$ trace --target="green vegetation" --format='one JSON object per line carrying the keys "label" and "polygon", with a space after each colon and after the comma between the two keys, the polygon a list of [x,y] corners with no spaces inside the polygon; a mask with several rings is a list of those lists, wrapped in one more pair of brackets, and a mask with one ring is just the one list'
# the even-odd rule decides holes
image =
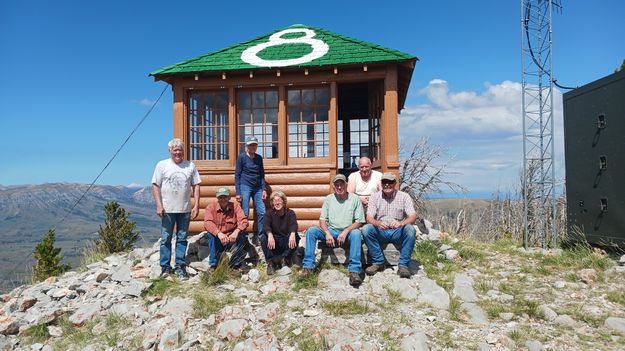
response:
{"label": "green vegetation", "polygon": [[401,292],[398,291],[390,288],[391,287],[386,286],[384,287],[387,292],[388,296],[389,297],[388,302],[391,306],[395,306],[400,303],[404,301],[404,300],[401,295]]}
{"label": "green vegetation", "polygon": [[611,291],[607,293],[607,299],[612,302],[621,304],[621,305],[625,306],[625,292],[621,291]]}
{"label": "green vegetation", "polygon": [[307,275],[293,275],[291,279],[291,285],[293,291],[298,292],[302,289],[306,289],[315,288],[318,286],[318,274],[309,274]]}
{"label": "green vegetation", "polygon": [[145,297],[155,296],[159,297],[168,296],[178,296],[182,295],[185,291],[184,286],[176,279],[172,280],[164,278],[158,278],[153,280],[152,281],[152,285],[144,294]]}
{"label": "green vegetation", "polygon": [[209,271],[202,273],[200,280],[204,286],[209,287],[219,285],[224,283],[233,277],[233,273],[229,267],[229,260],[228,256],[224,253],[217,266],[213,271]]}
{"label": "green vegetation", "polygon": [[575,243],[564,249],[560,255],[549,255],[537,254],[537,258],[541,260],[542,265],[552,270],[560,270],[563,268],[582,269],[587,268],[593,268],[599,270],[604,270],[610,267],[614,264],[609,256],[594,251],[592,247],[586,242],[580,242]]}
{"label": "green vegetation", "polygon": [[317,333],[314,333],[308,329],[304,328],[302,332],[297,339],[297,349],[301,351],[312,351],[325,350],[329,348],[323,337]]}
{"label": "green vegetation", "polygon": [[498,318],[501,313],[507,312],[506,307],[507,306],[502,303],[494,300],[483,300],[479,302],[479,304],[484,310],[490,319]]}
{"label": "green vegetation", "polygon": [[451,320],[460,321],[462,320],[462,314],[461,305],[462,303],[458,298],[454,297],[450,297],[450,299],[449,310],[448,310],[450,317]]}
{"label": "green vegetation", "polygon": [[139,237],[139,233],[135,231],[136,223],[128,220],[129,213],[114,200],[105,204],[104,208],[105,214],[105,220],[104,227],[100,226],[98,232],[98,238],[95,243],[95,247],[97,251],[106,254],[110,254],[118,252],[126,252],[132,250]]}
{"label": "green vegetation", "polygon": [[25,331],[22,336],[24,341],[29,344],[38,343],[44,343],[50,336],[47,325],[44,323],[43,323],[32,326]]}
{"label": "green vegetation", "polygon": [[[54,350],[64,350],[73,349],[77,347],[80,349],[89,344],[104,344],[110,347],[117,347],[118,343],[123,339],[123,336],[130,332],[129,325],[129,321],[124,317],[114,314],[110,314],[105,317],[99,317],[89,321],[80,327],[75,327],[65,316],[56,322],[62,330],[63,337],[55,342],[53,346]],[[96,325],[104,323],[103,333],[96,335],[93,330]],[[140,341],[136,338],[132,340],[132,344],[122,348],[132,348],[140,346]]]}
{"label": "green vegetation", "polygon": [[361,314],[365,314],[369,312],[369,307],[367,304],[354,299],[350,300],[344,301],[325,301],[321,303],[321,307],[325,309],[329,313],[335,316],[352,315]]}
{"label": "green vegetation", "polygon": [[512,302],[512,311],[517,315],[521,315],[525,314],[531,318],[542,319],[543,315],[539,308],[541,302],[531,300],[527,300],[523,298],[515,298]]}
{"label": "green vegetation", "polygon": [[55,230],[51,228],[36,246],[33,254],[36,261],[33,267],[33,272],[32,279],[36,282],[44,280],[51,276],[57,276],[69,270],[70,266],[66,264],[62,264],[63,257],[60,253],[62,248],[55,248]]}
{"label": "green vegetation", "polygon": [[281,305],[283,306],[287,303],[290,298],[288,292],[276,292],[267,296],[266,301],[270,303],[271,302],[277,302]]}
{"label": "green vegetation", "polygon": [[200,293],[196,293],[193,298],[193,316],[196,318],[205,318],[216,312],[220,310],[228,304],[232,304],[237,302],[237,300],[232,293],[229,293],[221,296],[211,292],[204,292]]}

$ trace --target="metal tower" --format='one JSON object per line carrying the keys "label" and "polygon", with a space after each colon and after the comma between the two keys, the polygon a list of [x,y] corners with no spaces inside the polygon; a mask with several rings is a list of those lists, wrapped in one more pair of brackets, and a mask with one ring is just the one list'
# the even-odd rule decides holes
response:
{"label": "metal tower", "polygon": [[553,86],[554,82],[552,74],[552,8],[559,5],[553,0],[521,0],[522,67],[523,158],[524,236],[524,247],[528,246],[530,239],[534,243],[539,242],[545,248],[556,241],[556,219],[554,149]]}

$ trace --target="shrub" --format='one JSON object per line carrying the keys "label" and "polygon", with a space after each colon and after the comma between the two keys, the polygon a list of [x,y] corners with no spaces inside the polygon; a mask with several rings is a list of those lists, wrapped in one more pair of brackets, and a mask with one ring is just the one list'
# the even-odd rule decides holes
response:
{"label": "shrub", "polygon": [[99,239],[95,241],[96,250],[105,254],[110,254],[120,252],[130,251],[139,238],[139,232],[135,231],[136,223],[128,220],[129,213],[116,202],[112,201],[105,204],[104,208],[106,217],[104,227],[100,226],[98,233]]}
{"label": "shrub", "polygon": [[55,248],[55,230],[51,228],[36,246],[33,254],[36,260],[36,262],[33,268],[33,281],[41,281],[51,276],[56,276],[61,274],[70,269],[70,266],[66,264],[60,264],[64,257],[60,254],[61,248]]}

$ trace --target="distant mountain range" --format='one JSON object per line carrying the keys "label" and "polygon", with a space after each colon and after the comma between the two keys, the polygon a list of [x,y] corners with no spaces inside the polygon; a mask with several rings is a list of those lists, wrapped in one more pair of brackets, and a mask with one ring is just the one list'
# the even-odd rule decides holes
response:
{"label": "distant mountain range", "polygon": [[[78,265],[83,249],[97,237],[97,231],[104,221],[104,204],[110,201],[116,201],[130,213],[130,219],[136,222],[142,238],[138,245],[151,244],[159,237],[160,221],[156,215],[150,187],[134,187],[95,185],[84,197],[69,215],[66,214],[89,186],[84,184],[58,183],[35,185],[0,186],[0,230],[3,248],[0,252],[0,291],[4,291],[21,282],[24,277],[29,275],[34,260],[32,254],[34,247],[45,233],[56,225],[57,245],[63,249],[62,253],[73,266]],[[58,223],[66,215],[65,221]]]}

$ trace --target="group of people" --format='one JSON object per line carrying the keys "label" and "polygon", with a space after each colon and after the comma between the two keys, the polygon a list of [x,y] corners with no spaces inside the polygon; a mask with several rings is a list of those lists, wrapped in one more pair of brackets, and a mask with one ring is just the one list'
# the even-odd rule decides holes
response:
{"label": "group of people", "polygon": [[[305,275],[312,274],[315,267],[315,251],[318,241],[323,241],[329,247],[341,246],[349,249],[348,275],[350,285],[357,286],[362,283],[362,241],[367,245],[369,266],[365,270],[366,275],[373,275],[385,268],[384,246],[392,243],[401,249],[397,274],[403,278],[410,278],[409,261],[415,244],[416,232],[413,225],[418,217],[409,194],[396,189],[397,179],[393,173],[381,173],[372,169],[371,159],[361,156],[357,170],[348,177],[338,173],[332,180],[333,192],[324,199],[318,226],[308,227],[301,274]],[[287,198],[283,192],[274,190],[269,197],[270,210],[266,212],[264,201],[267,197],[264,169],[262,156],[256,153],[258,141],[254,136],[246,139],[245,151],[237,157],[235,175],[235,186],[236,192],[234,202],[229,187],[219,187],[216,192],[217,201],[210,203],[204,211],[204,229],[208,232],[209,255],[208,259],[209,271],[214,271],[226,249],[232,252],[229,264],[231,268],[240,268],[246,253],[248,220],[251,198],[257,218],[258,237],[267,265],[267,274],[271,275],[281,264],[290,265],[300,240],[296,215],[287,205]],[[173,139],[168,145],[171,158],[158,162],[152,180],[152,191],[161,221],[160,263],[162,275],[171,274],[171,242],[175,225],[176,242],[174,274],[181,279],[188,279],[185,267],[186,237],[190,219],[197,217],[199,206],[199,173],[193,163],[183,159],[183,142],[179,139]]]}

